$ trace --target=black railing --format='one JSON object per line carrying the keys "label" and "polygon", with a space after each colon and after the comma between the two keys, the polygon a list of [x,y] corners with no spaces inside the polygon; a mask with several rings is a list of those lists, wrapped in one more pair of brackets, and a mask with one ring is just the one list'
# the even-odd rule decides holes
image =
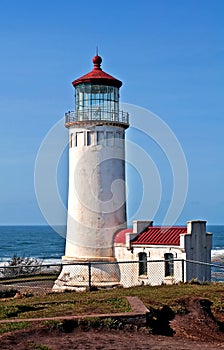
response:
{"label": "black railing", "polygon": [[106,109],[96,108],[89,108],[91,109],[86,109],[74,111],[70,111],[66,113],[65,114],[65,124],[82,121],[100,121],[111,122],[120,123],[128,125],[129,123],[129,115],[127,112],[119,111],[119,112],[104,110]]}
{"label": "black railing", "polygon": [[[50,292],[57,278],[65,284],[69,286],[70,280],[74,280],[75,287],[85,287],[90,290],[93,288],[103,286],[110,286],[111,279],[116,271],[120,273],[120,283],[126,287],[145,285],[154,285],[169,284],[183,282],[197,283],[212,282],[224,282],[224,266],[221,264],[212,264],[198,261],[178,259],[172,259],[173,269],[171,276],[165,276],[165,260],[148,260],[143,274],[139,274],[139,266],[142,261],[98,262],[89,262],[54,264],[50,265],[44,264],[32,266],[32,269],[37,268],[34,274],[32,270],[28,271],[21,270],[21,266],[0,266],[0,291],[7,288],[38,292]],[[102,270],[102,280],[96,279],[95,270]],[[67,269],[63,272],[63,267]],[[80,279],[80,271],[82,275]]]}

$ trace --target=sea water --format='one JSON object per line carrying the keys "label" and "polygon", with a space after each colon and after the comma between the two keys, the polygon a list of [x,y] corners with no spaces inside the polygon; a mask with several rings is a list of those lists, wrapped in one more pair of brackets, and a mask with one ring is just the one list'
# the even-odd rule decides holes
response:
{"label": "sea water", "polygon": [[[4,265],[8,261],[15,255],[22,257],[35,257],[47,264],[56,264],[60,262],[61,258],[64,254],[65,244],[65,236],[66,228],[64,227],[57,228],[57,232],[49,226],[0,226],[0,265]],[[207,226],[207,232],[213,232],[213,242],[212,255],[213,259],[220,258],[224,258],[224,225],[215,225],[211,226]]]}
{"label": "sea water", "polygon": [[64,254],[65,242],[65,234],[66,228],[61,226],[59,230],[60,234],[55,231],[52,227],[48,226],[0,226],[0,265],[4,265],[4,263],[8,261],[15,255],[19,257],[26,257],[37,258],[47,264],[55,264],[60,262],[61,258]]}

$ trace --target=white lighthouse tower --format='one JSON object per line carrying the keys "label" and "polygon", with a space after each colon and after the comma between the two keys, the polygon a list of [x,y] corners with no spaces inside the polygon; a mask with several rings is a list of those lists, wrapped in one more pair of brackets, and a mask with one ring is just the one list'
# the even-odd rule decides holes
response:
{"label": "white lighthouse tower", "polygon": [[115,261],[113,246],[114,236],[118,230],[126,227],[126,202],[125,179],[125,129],[129,127],[128,114],[119,110],[119,89],[122,85],[121,81],[104,72],[101,68],[102,59],[97,54],[93,59],[94,66],[91,72],[73,81],[73,85],[75,89],[75,111],[66,113],[65,124],[69,131],[69,177],[68,210],[66,244],[63,269],[58,279],[55,283],[54,290],[84,288],[88,285],[89,278],[86,263],[92,261],[91,280],[94,285],[115,285],[119,283],[119,272],[114,264],[105,264]]}

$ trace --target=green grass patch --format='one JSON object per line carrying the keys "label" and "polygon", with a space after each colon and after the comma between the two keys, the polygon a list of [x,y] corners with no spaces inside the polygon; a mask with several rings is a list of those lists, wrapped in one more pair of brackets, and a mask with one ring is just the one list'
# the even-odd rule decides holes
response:
{"label": "green grass patch", "polygon": [[213,304],[213,310],[220,312],[224,312],[224,292],[223,283],[212,283],[207,285],[189,284],[185,284],[166,286],[146,286],[124,289],[101,290],[99,291],[78,293],[74,292],[58,293],[52,293],[36,296],[31,296],[27,298],[3,300],[0,299],[0,319],[21,318],[51,317],[69,315],[85,315],[107,313],[127,312],[131,311],[130,307],[125,296],[136,296],[140,298],[147,307],[159,308],[163,305],[168,305],[172,310],[177,311],[181,309],[181,299],[191,297],[197,297],[209,299]]}
{"label": "green grass patch", "polygon": [[22,322],[10,323],[10,322],[8,323],[0,324],[0,334],[8,332],[10,332],[18,330],[26,329],[31,327],[31,323],[29,322]]}
{"label": "green grass patch", "polygon": [[202,298],[209,299],[213,303],[212,310],[216,312],[224,312],[224,283],[212,283],[210,284],[203,284],[199,285],[195,284],[184,284],[164,286],[146,287],[138,287],[129,289],[129,295],[138,296],[142,300],[146,307],[158,308],[164,305],[167,305],[173,309],[171,310],[177,311],[182,310],[181,299],[190,298]]}
{"label": "green grass patch", "polygon": [[4,301],[4,303],[0,301],[0,319],[13,318],[26,318],[49,317],[69,315],[91,314],[98,313],[107,313],[126,312],[130,311],[130,307],[125,297],[115,297],[105,294],[98,295],[97,292],[91,293],[76,293],[72,292],[70,293],[50,294],[43,296],[37,296],[26,298],[16,299]]}
{"label": "green grass patch", "polygon": [[50,273],[50,272],[48,273],[38,274],[26,276],[21,276],[7,277],[1,277],[0,282],[0,286],[1,284],[10,283],[14,283],[36,281],[52,280],[56,280],[59,274],[57,273]]}

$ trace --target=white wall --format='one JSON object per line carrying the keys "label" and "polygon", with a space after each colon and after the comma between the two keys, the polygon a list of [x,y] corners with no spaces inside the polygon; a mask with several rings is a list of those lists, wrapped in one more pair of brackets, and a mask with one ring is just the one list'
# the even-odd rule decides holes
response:
{"label": "white wall", "polygon": [[[130,245],[128,242],[115,244],[115,257],[119,263],[121,279],[121,284],[125,287],[144,284],[157,285],[175,283],[182,281],[187,282],[193,279],[197,279],[200,281],[210,281],[211,277],[211,267],[205,263],[211,264],[212,234],[206,232],[206,221],[189,221],[187,224],[187,234],[180,235],[180,246],[148,245]],[[188,262],[178,261],[174,261],[174,275],[165,277],[165,266],[164,255],[167,253],[172,253],[174,258],[186,261]],[[139,253],[144,252],[147,254],[147,275],[139,276]],[[194,262],[203,262],[206,264],[197,264]],[[130,234],[127,233],[127,241]],[[132,260],[132,264],[126,263]]]}
{"label": "white wall", "polygon": [[[164,254],[169,253],[173,254],[174,259],[185,259],[186,255],[180,247],[172,246],[133,246],[133,250],[127,250],[125,246],[121,244],[115,244],[115,255],[120,267],[121,284],[125,287],[130,287],[130,286],[146,284],[153,285],[159,285],[164,284],[177,283],[182,280],[182,270],[183,266],[181,261],[174,262],[174,276],[170,277],[165,277],[165,269]],[[143,252],[147,254],[147,276],[139,276],[139,253]],[[131,261],[134,263],[127,263]]]}
{"label": "white wall", "polygon": [[[185,244],[186,254],[186,260],[202,262],[210,264],[211,262],[212,237],[212,234],[206,232],[206,221],[196,220],[198,221],[189,221],[187,224],[187,230],[188,234],[181,237],[181,245]],[[196,279],[196,278],[200,281],[211,281],[211,270],[210,266],[206,265],[199,264],[187,262],[186,265],[186,280],[188,281],[192,279]]]}
{"label": "white wall", "polygon": [[[126,227],[126,204],[125,181],[125,158],[124,139],[119,137],[124,133],[124,129],[120,127],[110,126],[93,126],[89,125],[84,128],[69,128],[70,147],[69,150],[69,179],[68,212],[65,259],[92,259],[113,257],[113,237],[116,231]],[[113,134],[113,139],[108,138]],[[91,135],[86,134],[91,131]]]}

